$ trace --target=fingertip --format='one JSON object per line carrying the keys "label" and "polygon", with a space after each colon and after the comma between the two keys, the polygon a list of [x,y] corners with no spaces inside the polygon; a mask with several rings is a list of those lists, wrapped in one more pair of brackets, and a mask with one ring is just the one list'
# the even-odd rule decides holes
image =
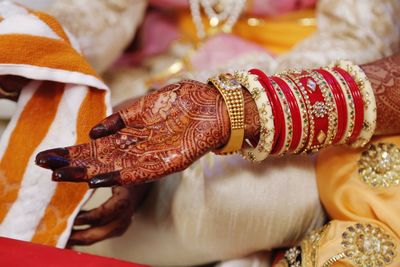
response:
{"label": "fingertip", "polygon": [[89,135],[91,139],[96,139],[102,137],[106,135],[107,131],[106,127],[102,124],[99,124],[95,126],[90,130]]}
{"label": "fingertip", "polygon": [[44,151],[41,152],[37,154],[35,158],[35,162],[38,166],[49,169],[54,169],[64,167],[69,165],[69,161],[68,158],[69,152],[67,149],[63,148],[55,148],[57,149],[52,149]]}
{"label": "fingertip", "polygon": [[53,171],[52,178],[53,181],[60,182],[82,182],[87,181],[86,176],[87,178],[87,171],[85,167],[64,167]]}
{"label": "fingertip", "polygon": [[102,122],[94,126],[89,133],[90,138],[92,139],[96,139],[112,134],[125,127],[125,123],[124,122],[119,114],[120,113],[116,113],[112,115],[103,120]]}
{"label": "fingertip", "polygon": [[76,217],[74,222],[74,226],[79,226],[89,224],[89,220],[88,211],[80,211],[77,217]]}
{"label": "fingertip", "polygon": [[106,174],[98,175],[89,180],[89,182],[88,183],[90,188],[106,187],[110,187],[116,185],[118,185],[120,180],[120,172],[118,171],[109,173]]}

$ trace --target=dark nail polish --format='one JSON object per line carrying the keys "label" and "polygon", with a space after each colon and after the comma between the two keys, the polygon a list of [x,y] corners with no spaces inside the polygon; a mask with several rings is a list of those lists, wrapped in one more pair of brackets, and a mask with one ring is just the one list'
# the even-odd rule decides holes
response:
{"label": "dark nail polish", "polygon": [[37,161],[37,164],[42,167],[52,169],[52,170],[68,166],[70,162],[69,161],[68,159],[61,157],[57,156],[53,156],[51,155],[46,158],[42,158]]}
{"label": "dark nail polish", "polygon": [[65,168],[58,169],[53,172],[52,179],[54,181],[65,181],[78,182],[82,182],[86,180],[87,179],[85,179],[87,175],[86,168],[82,167],[63,167]]}
{"label": "dark nail polish", "polygon": [[99,124],[92,128],[89,134],[90,137],[94,139],[95,138],[96,138],[105,134],[107,130],[105,126],[103,124]]}
{"label": "dark nail polish", "polygon": [[119,172],[114,172],[106,174],[93,177],[95,178],[90,179],[89,183],[89,187],[91,188],[104,187],[108,187],[113,186],[118,184],[118,181],[120,176]]}
{"label": "dark nail polish", "polygon": [[[49,162],[49,160],[55,164],[55,169],[58,164],[62,165],[59,167],[66,166],[70,163],[66,165],[66,161],[69,155],[69,151],[67,149],[63,148],[55,148],[57,149],[52,149],[44,151],[38,153],[35,160],[36,164],[42,167],[47,168],[52,168],[52,167]],[[51,160],[49,159],[52,158]]]}

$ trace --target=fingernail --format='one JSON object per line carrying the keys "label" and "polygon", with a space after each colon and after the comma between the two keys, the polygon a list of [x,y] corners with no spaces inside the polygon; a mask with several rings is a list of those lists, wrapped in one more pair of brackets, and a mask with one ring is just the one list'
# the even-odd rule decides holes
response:
{"label": "fingernail", "polygon": [[54,181],[63,181],[80,182],[85,181],[86,175],[86,168],[82,167],[66,167],[64,168],[58,169],[53,172],[52,179]]}
{"label": "fingernail", "polygon": [[[69,152],[67,149],[63,148],[55,148],[57,149],[52,149],[44,151],[38,153],[35,160],[36,164],[42,167],[46,168],[50,168],[52,167],[48,165],[49,163],[49,159],[53,157],[52,161],[56,161],[63,165],[61,158],[62,159],[67,160],[68,155],[69,157]],[[59,160],[56,159],[58,158]]]}
{"label": "fingernail", "polygon": [[89,134],[90,137],[94,139],[95,138],[104,134],[107,129],[106,128],[103,124],[99,124],[97,125],[91,129],[90,133]]}
{"label": "fingernail", "polygon": [[45,168],[54,169],[52,170],[68,166],[70,162],[69,161],[68,159],[62,157],[50,155],[50,156],[42,158],[37,159],[37,165],[38,165]]}
{"label": "fingernail", "polygon": [[90,179],[89,183],[88,183],[90,188],[104,187],[108,187],[113,186],[118,184],[119,172],[112,172],[114,173],[110,173],[102,175],[95,176],[94,178]]}

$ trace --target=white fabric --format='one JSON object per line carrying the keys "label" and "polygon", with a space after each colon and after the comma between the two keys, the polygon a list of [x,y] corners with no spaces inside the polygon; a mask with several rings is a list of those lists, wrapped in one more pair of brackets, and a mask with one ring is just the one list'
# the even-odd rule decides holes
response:
{"label": "white fabric", "polygon": [[[90,92],[88,86],[107,91],[106,97],[107,115],[111,113],[108,88],[103,82],[96,77],[78,72],[68,71],[37,66],[32,61],[31,65],[19,64],[0,64],[0,75],[14,75],[23,76],[35,80],[22,89],[17,105],[17,109],[0,140],[0,160],[1,160],[9,143],[10,136],[14,130],[21,114],[39,86],[42,84],[42,80],[55,81],[65,84],[66,88],[57,107],[57,111],[45,136],[31,154],[20,184],[5,184],[6,178],[0,175],[2,183],[2,198],[9,188],[18,189],[17,200],[1,204],[10,206],[0,226],[0,236],[30,241],[37,230],[37,226],[42,219],[45,211],[53,197],[57,184],[51,181],[51,176],[50,172],[34,164],[35,157],[38,152],[56,147],[73,145],[77,139],[76,122],[81,105]],[[14,4],[2,1],[0,5],[0,14],[4,14],[7,9],[13,10],[12,15],[9,11],[6,18],[0,22],[0,33],[26,33],[54,39],[61,39],[51,29],[38,18],[25,12],[14,5],[15,8],[10,8]],[[57,240],[57,246],[64,247],[68,240],[74,218],[91,193],[89,189],[84,196],[78,200],[75,209],[68,218],[68,227],[62,228],[63,232]],[[9,26],[8,21],[19,23],[18,27]],[[59,223],[56,212],[55,214],[55,223]]]}

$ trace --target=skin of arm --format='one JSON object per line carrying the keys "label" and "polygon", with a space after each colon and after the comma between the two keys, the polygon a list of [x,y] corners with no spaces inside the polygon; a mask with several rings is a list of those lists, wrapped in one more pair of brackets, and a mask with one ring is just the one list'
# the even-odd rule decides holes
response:
{"label": "skin of arm", "polygon": [[375,95],[377,107],[377,126],[375,134],[380,135],[396,134],[400,132],[400,54],[396,54],[396,55],[382,59],[372,63],[361,66],[372,85]]}

